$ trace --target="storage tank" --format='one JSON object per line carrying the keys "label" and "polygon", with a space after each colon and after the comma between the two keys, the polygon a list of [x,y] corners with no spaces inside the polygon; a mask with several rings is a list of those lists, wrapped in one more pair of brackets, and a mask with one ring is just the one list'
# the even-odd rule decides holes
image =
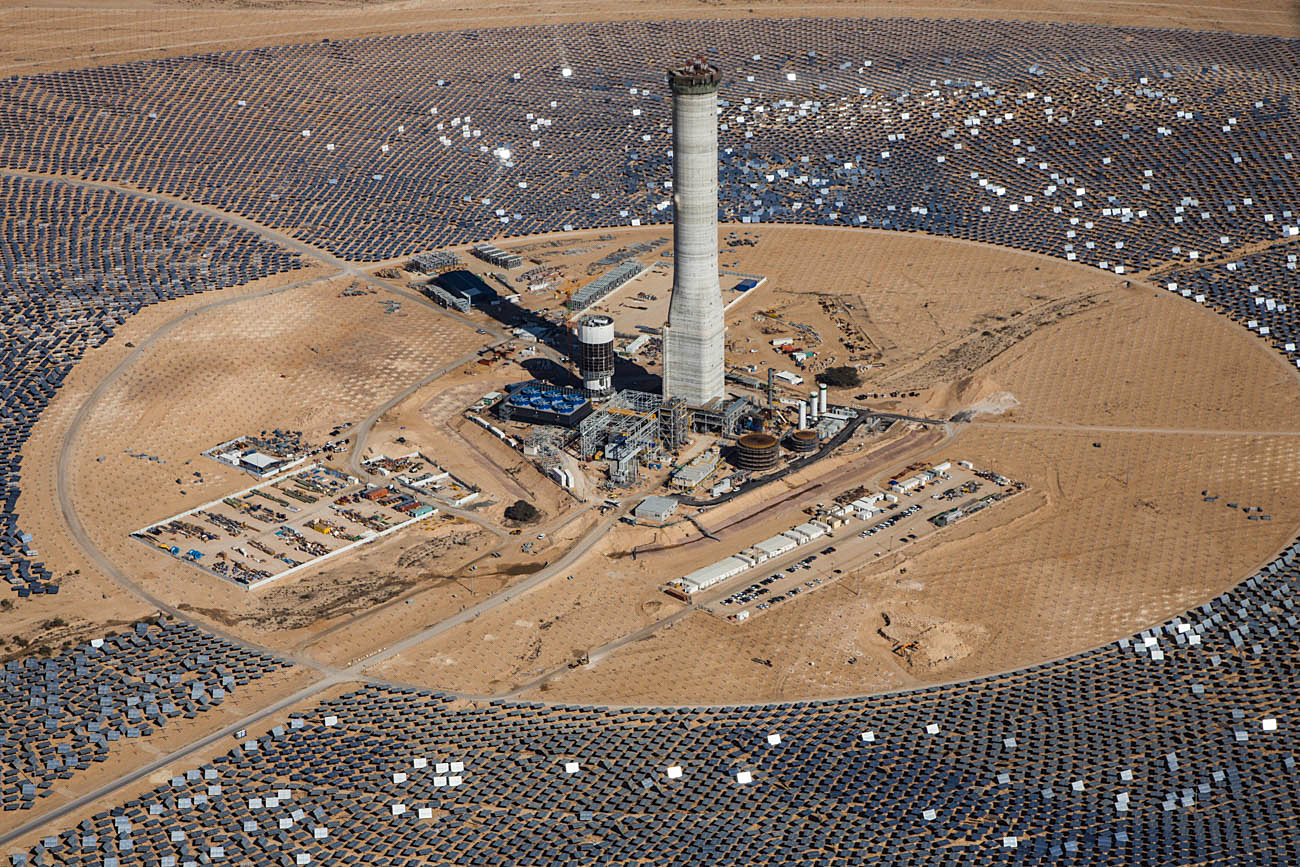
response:
{"label": "storage tank", "polygon": [[818,449],[819,438],[815,430],[808,429],[801,429],[793,431],[786,441],[786,448],[794,453],[805,454],[814,452]]}
{"label": "storage tank", "polygon": [[827,401],[828,397],[828,390],[827,385],[823,384],[819,386],[819,396],[818,394],[819,405],[818,414],[823,416],[827,413],[828,405]]}
{"label": "storage tank", "polygon": [[581,318],[577,332],[577,359],[578,373],[587,396],[594,399],[601,399],[612,395],[615,357],[614,352],[615,329],[612,317],[600,314],[594,314]]}
{"label": "storage tank", "polygon": [[735,463],[738,468],[751,471],[766,471],[775,468],[779,458],[779,444],[777,438],[767,433],[755,432],[744,434],[738,438],[735,456]]}
{"label": "storage tank", "polygon": [[807,404],[806,401],[800,401],[798,405],[798,425],[800,429],[806,429],[808,422]]}

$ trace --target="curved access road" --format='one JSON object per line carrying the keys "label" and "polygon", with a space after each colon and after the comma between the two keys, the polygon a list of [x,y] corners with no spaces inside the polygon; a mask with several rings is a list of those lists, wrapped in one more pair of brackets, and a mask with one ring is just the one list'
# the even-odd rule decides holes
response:
{"label": "curved access road", "polygon": [[247,641],[206,622],[198,623],[174,606],[151,593],[123,572],[98,546],[89,536],[74,506],[71,492],[73,472],[73,449],[92,410],[99,404],[108,388],[149,349],[181,324],[211,310],[253,299],[267,297],[295,289],[308,284],[337,277],[337,272],[306,279],[261,292],[216,300],[193,309],[174,318],[138,342],[135,348],[104,378],[81,404],[64,434],[55,468],[55,485],[60,512],[74,540],[96,568],[127,592],[176,620],[189,623],[246,649],[286,658],[295,663],[319,670],[327,669],[304,656],[284,653]]}
{"label": "curved access road", "polygon": [[[5,176],[61,183],[80,188],[105,191],[142,200],[163,202],[174,207],[234,225],[267,241],[334,268],[340,273],[333,276],[351,276],[381,285],[387,290],[431,309],[470,328],[479,328],[473,321],[455,311],[443,308],[423,295],[384,278],[377,277],[358,264],[339,258],[328,251],[235,213],[165,193],[149,192],[129,185],[12,169],[0,169],[0,174]],[[498,339],[508,339],[508,334],[489,324],[483,329]]]}
{"label": "curved access road", "polygon": [[537,587],[559,574],[567,571],[598,542],[615,522],[632,507],[624,506],[612,512],[604,519],[595,525],[557,560],[520,582],[505,588],[481,602],[396,642],[360,660],[346,670],[350,672],[378,665],[442,633],[468,622],[500,605]]}

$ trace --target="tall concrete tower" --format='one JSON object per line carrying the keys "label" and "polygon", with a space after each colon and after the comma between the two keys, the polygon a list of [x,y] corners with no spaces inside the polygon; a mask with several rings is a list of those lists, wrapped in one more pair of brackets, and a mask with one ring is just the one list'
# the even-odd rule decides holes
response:
{"label": "tall concrete tower", "polygon": [[701,56],[689,65],[668,71],[667,80],[673,94],[674,277],[667,322],[663,330],[663,398],[681,397],[689,407],[700,407],[725,396],[724,339],[725,324],[718,272],[717,205],[718,156],[717,129],[717,96],[719,72]]}

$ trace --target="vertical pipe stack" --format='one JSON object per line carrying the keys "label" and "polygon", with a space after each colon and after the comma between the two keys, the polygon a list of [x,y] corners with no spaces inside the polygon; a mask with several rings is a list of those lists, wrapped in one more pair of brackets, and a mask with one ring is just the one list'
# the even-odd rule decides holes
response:
{"label": "vertical pipe stack", "polygon": [[702,407],[725,396],[724,337],[725,324],[718,272],[717,205],[718,160],[717,97],[719,71],[700,56],[690,65],[668,71],[667,80],[673,95],[674,223],[674,277],[667,322],[663,330],[663,398],[681,397],[689,407]]}

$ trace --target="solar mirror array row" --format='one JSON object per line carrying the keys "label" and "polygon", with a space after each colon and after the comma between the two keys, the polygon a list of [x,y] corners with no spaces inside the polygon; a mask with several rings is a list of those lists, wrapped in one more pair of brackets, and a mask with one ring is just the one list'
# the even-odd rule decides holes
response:
{"label": "solar mirror array row", "polygon": [[131,183],[239,212],[352,260],[378,260],[496,236],[671,221],[670,106],[661,68],[698,48],[721,68],[721,209],[724,219],[918,230],[1004,244],[1130,272],[1169,258],[1201,257],[1273,237],[1296,223],[1300,186],[1295,89],[1300,53],[1294,40],[1191,31],[1124,30],[1065,24],[900,19],[841,21],[747,19],[742,21],[616,22],[384,37],[222,53],[12,79],[0,90],[0,107],[12,131],[0,140],[0,165]]}
{"label": "solar mirror array row", "polygon": [[114,755],[118,741],[148,738],[177,718],[191,719],[222,704],[228,695],[289,663],[240,648],[186,624],[140,622],[123,632],[48,658],[29,657],[5,662],[0,669],[0,802],[4,811],[25,810],[52,793],[58,780],[67,780]]}
{"label": "solar mirror array row", "polygon": [[[1296,41],[1230,35],[1019,23],[726,21],[547,27],[548,58],[527,29],[375,39],[177,59],[10,80],[0,85],[0,162],[12,167],[116,180],[236,210],[351,258],[378,259],[436,245],[547,230],[670,221],[668,104],[656,69],[699,44],[724,68],[722,215],[731,220],[869,226],[975,238],[1128,273],[1176,261],[1166,285],[1241,321],[1295,361],[1295,243],[1233,253],[1296,234]],[[1299,862],[1293,725],[1299,565],[1295,546],[1235,590],[1153,631],[1058,662],[961,684],[874,698],[747,707],[603,709],[501,703],[474,708],[438,696],[373,688],[325,702],[291,723],[12,858],[18,864],[378,863],[955,863],[1173,864]],[[142,304],[300,266],[299,260],[240,231],[133,197],[82,192],[54,181],[3,180],[6,230],[37,211],[65,232],[5,233],[5,302],[27,311],[34,366],[6,368],[4,384],[25,396],[4,401],[8,493],[19,490],[17,454],[34,418],[79,355]],[[225,648],[205,651],[203,692],[163,693],[184,665],[171,660],[135,665],[154,702],[62,705],[72,737],[27,738],[4,755],[19,800],[100,751],[95,735],[157,727],[164,703],[197,713],[226,679],[279,665]],[[5,677],[41,677],[55,664],[66,694],[102,699],[114,681],[85,647],[47,661],[21,660]],[[168,261],[194,262],[162,220],[213,238],[211,262],[234,267],[218,280]],[[27,580],[42,567],[23,559],[9,501],[1,567]],[[61,256],[52,236],[89,244],[94,256]],[[108,282],[123,255],[147,278]],[[143,221],[148,244],[119,234]],[[81,317],[47,313],[66,298]],[[47,352],[35,325],[60,335]],[[36,260],[65,271],[27,272]]]}
{"label": "solar mirror array row", "polygon": [[499,702],[472,705],[446,696],[375,686],[331,698],[168,782],[11,856],[12,863],[73,865],[322,864],[818,864],[1194,864],[1217,863],[1293,864],[1300,858],[1295,709],[1300,546],[1295,546],[1231,592],[1139,635],[1059,661],[955,685],[869,698],[730,707],[614,708]]}

